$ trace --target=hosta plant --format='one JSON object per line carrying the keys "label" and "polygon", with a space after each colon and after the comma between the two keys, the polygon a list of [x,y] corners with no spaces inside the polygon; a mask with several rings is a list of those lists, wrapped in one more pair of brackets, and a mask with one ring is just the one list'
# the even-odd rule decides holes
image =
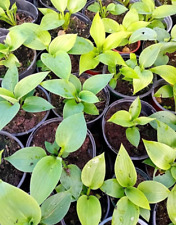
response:
{"label": "hosta plant", "polygon": [[11,66],[8,70],[5,75],[5,76],[2,81],[0,89],[0,115],[1,119],[0,124],[0,130],[3,128],[16,116],[20,109],[23,109],[24,111],[33,113],[34,112],[40,112],[48,110],[54,107],[47,101],[44,98],[36,96],[33,96],[36,88],[48,74],[48,72],[43,72],[30,75],[19,81],[17,68],[16,66]]}
{"label": "hosta plant", "polygon": [[44,16],[41,21],[41,27],[47,30],[54,29],[60,26],[62,26],[63,30],[67,30],[70,24],[70,19],[72,14],[76,13],[82,9],[86,3],[86,0],[76,0],[78,1],[72,0],[51,0],[51,1],[54,6],[58,11],[53,10],[51,9],[43,8],[39,8],[39,9],[44,15]]}
{"label": "hosta plant", "polygon": [[137,179],[137,175],[136,170],[128,154],[123,145],[121,145],[119,152],[116,159],[114,168],[115,172],[115,178],[103,181],[104,182],[100,189],[110,196],[114,198],[119,198],[113,212],[112,221],[112,225],[120,224],[123,225],[136,225],[140,215],[148,222],[150,218],[150,205],[161,201],[165,199],[169,196],[170,192],[164,185],[158,182],[154,181],[144,181],[135,186]]}
{"label": "hosta plant", "polygon": [[129,108],[129,111],[123,110],[118,111],[112,115],[108,122],[111,122],[126,128],[126,137],[130,143],[136,147],[138,147],[140,140],[140,134],[138,126],[141,125],[145,125],[155,119],[153,118],[146,117],[144,116],[140,116],[141,110],[141,103],[139,97],[137,97],[132,103]]}
{"label": "hosta plant", "polygon": [[106,6],[103,6],[103,4],[102,0],[97,0],[92,4],[87,7],[87,8],[89,11],[97,13],[98,11],[101,17],[102,18],[106,18],[109,14],[118,15],[119,15],[127,11],[128,9],[123,5],[119,4],[111,3]]}
{"label": "hosta plant", "polygon": [[17,10],[16,1],[11,7],[10,0],[3,0],[5,1],[1,1],[0,4],[0,20],[4,21],[9,24],[13,26],[17,25],[16,24],[16,14]]}

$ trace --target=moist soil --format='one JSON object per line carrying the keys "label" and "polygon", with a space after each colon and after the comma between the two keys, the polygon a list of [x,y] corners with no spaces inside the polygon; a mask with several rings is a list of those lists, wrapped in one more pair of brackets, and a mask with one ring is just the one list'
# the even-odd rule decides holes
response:
{"label": "moist soil", "polygon": [[[68,225],[81,225],[81,224],[78,218],[76,210],[76,203],[72,203],[70,208],[67,214],[64,218],[65,224]],[[101,204],[102,212],[102,217],[103,219],[106,214],[107,210],[107,198],[106,194],[105,194],[102,192],[97,190],[95,191],[91,191],[91,194],[93,194],[99,198]]]}
{"label": "moist soil", "polygon": [[65,32],[61,27],[55,28],[57,29],[50,30],[51,37],[54,39],[56,37],[61,34],[78,34],[78,36],[86,38],[88,38],[90,34],[89,33],[90,25],[81,20],[76,16],[72,15],[70,20],[70,24],[67,30]]}
{"label": "moist soil", "polygon": [[[30,23],[35,19],[30,16],[32,15],[30,15],[25,12],[25,13],[19,10],[16,15],[16,19],[17,25],[19,25],[25,23]],[[0,28],[5,28],[7,29],[11,27],[11,25],[10,25],[4,21],[0,20]]]}
{"label": "moist soil", "polygon": [[159,2],[163,5],[164,4],[171,5],[171,3],[172,5],[171,0],[159,0]]}
{"label": "moist soil", "polygon": [[[147,155],[142,139],[150,140],[152,141],[156,141],[157,137],[156,130],[153,129],[149,124],[142,126],[138,126],[139,130],[141,136],[139,145],[137,148],[134,146],[127,140],[126,135],[126,128],[123,127],[111,122],[105,122],[105,134],[107,139],[109,143],[117,154],[119,150],[121,143],[122,143],[128,152],[128,153],[130,156],[131,157],[138,157],[142,156]],[[111,108],[106,115],[105,118],[106,121],[116,112],[120,110],[124,110],[128,111],[130,106],[130,103],[124,103],[126,104],[117,105]],[[147,116],[146,114],[141,112],[140,116]]]}
{"label": "moist soil", "polygon": [[[7,132],[15,134],[24,132],[28,132],[28,131],[36,126],[45,116],[47,112],[45,110],[44,112],[32,113],[27,112],[22,109],[21,108],[15,117],[14,117],[10,123],[3,128],[3,130],[7,131]],[[37,89],[37,90],[34,95],[37,96],[39,96],[45,99],[47,99],[45,94],[41,89]]]}
{"label": "moist soil", "polygon": [[166,207],[166,201],[166,200],[159,203],[157,203],[156,216],[156,225],[167,225],[171,223],[170,219],[169,219]]}
{"label": "moist soil", "polygon": [[[92,149],[93,149],[91,141],[89,137],[87,135],[86,139],[83,144],[78,150],[74,152],[69,154],[69,155],[65,160],[66,163],[69,164],[73,164],[77,165],[81,170],[87,162],[92,158]],[[45,141],[52,143],[54,142],[55,138],[55,134],[58,126],[60,122],[56,121],[53,121],[53,122],[47,125],[41,127],[36,131],[34,136],[30,145],[32,146],[36,146],[41,147],[46,150],[45,147]]]}
{"label": "moist soil", "polygon": [[[18,67],[18,71],[19,75],[23,72],[29,67],[32,62],[34,58],[34,52],[33,50],[28,48],[24,46],[20,46],[20,47],[12,53],[16,56],[20,63],[20,67]],[[4,66],[0,66],[0,78],[3,78],[7,70],[8,69]]]}
{"label": "moist soil", "polygon": [[4,149],[4,151],[2,157],[2,161],[0,165],[0,179],[1,179],[5,182],[9,183],[15,186],[19,186],[18,185],[23,175],[23,173],[13,167],[8,161],[4,160],[4,157],[7,157],[11,155],[21,148],[19,144],[14,140],[4,135],[0,134],[0,150]]}

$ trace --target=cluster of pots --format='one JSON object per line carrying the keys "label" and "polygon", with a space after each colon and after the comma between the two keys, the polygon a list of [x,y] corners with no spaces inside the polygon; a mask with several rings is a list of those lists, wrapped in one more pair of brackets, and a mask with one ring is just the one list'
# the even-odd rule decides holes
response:
{"label": "cluster of pots", "polygon": [[[129,154],[135,165],[140,170],[145,170],[145,172],[141,172],[145,180],[151,178],[146,174],[146,168],[142,162],[142,161],[148,157],[141,140],[139,148],[135,153],[133,150],[133,146],[129,145],[125,135],[125,129],[115,124],[109,123],[107,121],[117,110],[128,109],[132,103],[136,96],[121,93],[107,85],[102,92],[103,98],[99,115],[90,117],[86,122],[88,127],[87,136],[89,143],[86,150],[88,159],[90,159],[103,152],[105,152],[107,168],[106,175],[107,178],[112,178],[114,174],[114,161],[122,142],[127,149]],[[53,142],[57,126],[62,120],[62,111],[60,114],[56,104],[56,108],[43,113],[34,113],[35,121],[33,121],[31,114],[25,114],[27,122],[22,119],[23,114],[9,123],[0,133],[0,150],[5,149],[3,157],[9,156],[25,146],[38,146],[43,147],[45,141]],[[155,89],[165,82],[154,77],[153,82],[149,89],[146,92],[139,95],[142,107],[141,114],[149,116],[159,110],[166,110],[158,102],[154,96]],[[37,7],[53,7],[48,5],[42,0],[27,0],[29,1],[16,0],[18,10],[26,12],[33,18],[33,23],[38,23],[39,25],[42,15],[38,12]],[[30,174],[22,173],[17,170],[13,171],[13,177],[10,173],[5,179],[1,175],[0,178],[9,183],[21,188],[27,192],[29,191],[28,185],[29,187]],[[114,206],[112,200],[108,196],[104,196],[105,211],[100,225],[108,225],[112,218],[112,213]],[[28,68],[20,73],[19,77],[22,79],[36,71],[40,72],[40,68],[36,68],[36,63],[40,58],[41,52],[33,50],[33,59]],[[91,20],[85,16],[86,7],[87,7],[95,1],[90,0],[81,12],[77,13],[76,16],[85,23],[91,26]],[[41,95],[55,106],[53,95],[48,93],[43,87],[39,86],[38,91]],[[157,206],[155,206],[149,223],[146,222],[140,218],[137,224],[144,225],[149,224],[156,225],[156,216]],[[105,65],[98,71],[87,71],[82,75],[87,77],[101,73],[106,74],[107,73],[107,66]],[[4,174],[4,170],[11,172],[13,168],[11,164],[2,159],[2,162],[0,168],[0,174]],[[176,23],[176,16],[164,18],[168,29],[170,31],[173,22]],[[9,30],[0,28],[0,41],[2,44]],[[148,127],[151,131],[146,132],[151,134],[150,140],[156,141],[157,137],[156,132],[152,127]],[[139,41],[136,49],[131,51],[141,54],[140,53],[142,46]],[[122,51],[122,57],[125,59],[129,59],[129,54],[124,54]],[[71,224],[62,220],[61,225]],[[82,159],[82,167],[87,162]],[[156,5],[160,5],[161,4],[159,0],[157,0]],[[78,151],[77,156],[81,156],[82,153]],[[148,138],[145,134],[140,138]],[[74,155],[70,157],[70,161],[75,157]],[[25,127],[20,128],[21,125]]]}

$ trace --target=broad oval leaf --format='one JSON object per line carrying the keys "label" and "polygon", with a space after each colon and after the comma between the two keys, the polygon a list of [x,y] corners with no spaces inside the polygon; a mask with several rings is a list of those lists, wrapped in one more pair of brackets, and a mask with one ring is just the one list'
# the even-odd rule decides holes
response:
{"label": "broad oval leaf", "polygon": [[125,190],[126,195],[131,202],[140,207],[146,209],[150,209],[149,203],[148,200],[142,191],[137,188],[133,187],[127,187]]}
{"label": "broad oval leaf", "polygon": [[138,117],[139,117],[141,110],[141,102],[139,97],[137,97],[132,103],[130,106],[129,111],[129,112],[131,115],[132,120],[137,118]]}
{"label": "broad oval leaf", "polygon": [[50,12],[43,16],[41,21],[40,25],[43,30],[50,30],[55,29],[61,26],[62,24],[63,26],[64,20],[60,20],[58,16],[58,13],[53,10],[54,11]]}
{"label": "broad oval leaf", "polygon": [[125,127],[130,127],[134,125],[134,124],[131,120],[131,116],[129,112],[124,110],[119,110],[121,111],[118,111],[111,116],[111,117],[108,121],[108,122],[112,122],[118,125]]}
{"label": "broad oval leaf", "polygon": [[21,149],[17,151],[12,155],[8,157],[4,158],[9,162],[16,168],[21,171],[26,172],[32,172],[35,166],[39,160],[46,156],[46,152],[42,148],[38,147],[28,147]]}
{"label": "broad oval leaf", "polygon": [[41,222],[45,224],[55,224],[61,221],[64,217],[68,211],[70,207],[71,201],[71,194],[68,192],[63,192],[53,195],[46,200],[44,202],[41,207],[42,217]]}
{"label": "broad oval leaf", "polygon": [[29,220],[33,225],[37,225],[40,223],[41,217],[41,211],[39,206],[35,199],[33,198],[25,192],[20,189],[0,180],[0,223],[3,224],[28,224]]}
{"label": "broad oval leaf", "polygon": [[116,198],[120,198],[124,196],[124,188],[121,186],[120,185],[117,181],[116,179],[111,179],[104,181],[103,185],[100,188],[103,192],[112,197]]}
{"label": "broad oval leaf", "polygon": [[101,206],[99,200],[94,196],[89,196],[83,195],[78,199],[77,204],[77,213],[80,221],[82,225],[98,225],[100,221],[101,217]]}
{"label": "broad oval leaf", "polygon": [[79,11],[85,6],[86,2],[86,0],[76,0],[78,1],[72,0],[68,0],[67,5],[68,10],[72,13],[70,14],[75,13]]}
{"label": "broad oval leaf", "polygon": [[130,127],[126,129],[126,136],[129,142],[137,148],[139,144],[140,140],[140,133],[138,128],[136,127]]}
{"label": "broad oval leaf", "polygon": [[62,170],[62,159],[59,157],[56,158],[52,156],[45,156],[37,163],[34,169],[31,177],[30,188],[30,194],[35,198],[39,205],[40,204],[52,193],[52,192],[56,186],[60,178]]}
{"label": "broad oval leaf", "polygon": [[112,225],[128,225],[136,225],[139,218],[139,207],[135,205],[125,196],[118,201],[116,206],[113,212],[112,219]]}
{"label": "broad oval leaf", "polygon": [[93,93],[87,90],[84,90],[79,93],[79,98],[83,101],[89,103],[95,103],[99,102],[99,100],[97,96]]}
{"label": "broad oval leaf", "polygon": [[176,184],[172,189],[168,197],[167,202],[167,210],[169,217],[173,223],[174,225],[176,222],[176,213],[175,209],[176,193]]}
{"label": "broad oval leaf", "polygon": [[168,188],[167,188],[162,184],[158,182],[154,181],[143,181],[145,182],[141,182],[138,186],[138,189],[142,191],[145,195],[147,198],[149,202],[153,204],[161,201],[168,197],[169,193],[170,192]]}
{"label": "broad oval leaf", "polygon": [[158,19],[173,15],[175,14],[176,10],[176,6],[172,5],[161,5],[163,6],[156,7],[153,12],[152,15],[153,18],[157,18]]}
{"label": "broad oval leaf", "polygon": [[48,72],[41,72],[39,73],[33,74],[26,77],[21,80],[17,83],[15,87],[14,92],[16,98],[20,99],[34,89],[39,85],[48,74]]}
{"label": "broad oval leaf", "polygon": [[135,185],[137,178],[137,174],[134,166],[133,163],[130,158],[126,150],[122,144],[121,145],[120,149],[117,155],[117,157],[115,163],[115,172],[116,178],[119,183],[122,187],[126,187],[133,186]]}
{"label": "broad oval leaf", "polygon": [[155,165],[161,169],[166,170],[170,169],[171,165],[175,160],[176,155],[176,151],[172,148],[167,145],[166,145],[162,143],[151,141],[143,140],[146,150],[150,158]]}
{"label": "broad oval leaf", "polygon": [[66,118],[61,122],[56,131],[56,136],[55,136],[57,144],[62,148],[62,150],[68,153],[71,152],[73,152],[80,148],[84,141],[86,137],[87,132],[87,128],[83,113],[77,113],[79,114],[75,114]]}
{"label": "broad oval leaf", "polygon": [[95,190],[101,187],[104,181],[105,175],[105,162],[104,153],[103,153],[100,155],[95,157],[87,162],[82,171],[81,176],[82,181],[84,185],[94,190]]}
{"label": "broad oval leaf", "polygon": [[81,103],[78,103],[74,100],[76,99],[70,99],[68,100],[67,100],[64,106],[63,111],[63,117],[64,119],[70,116],[84,111],[84,107],[83,103],[79,102]]}
{"label": "broad oval leaf", "polygon": [[56,9],[62,12],[64,12],[66,9],[68,0],[63,0],[65,1],[61,0],[51,0],[52,3]]}

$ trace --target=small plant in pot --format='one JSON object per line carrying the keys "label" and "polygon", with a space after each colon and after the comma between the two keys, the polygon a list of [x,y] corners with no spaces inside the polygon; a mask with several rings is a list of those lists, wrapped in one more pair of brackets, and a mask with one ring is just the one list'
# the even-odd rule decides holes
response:
{"label": "small plant in pot", "polygon": [[161,201],[167,198],[170,192],[165,186],[158,182],[154,181],[144,181],[140,183],[137,187],[134,187],[137,179],[137,174],[134,166],[130,158],[123,145],[121,145],[120,149],[115,162],[115,172],[116,178],[112,179],[106,180],[101,187],[101,190],[108,194],[108,195],[119,199],[115,208],[113,212],[111,225],[122,224],[126,225],[127,224],[132,225],[136,225],[140,216],[142,216],[145,220],[149,221],[150,217],[150,204],[156,203]]}
{"label": "small plant in pot", "polygon": [[[39,9],[44,15],[44,16],[41,21],[40,25],[43,29],[50,30],[57,29],[57,32],[64,33],[77,33],[80,35],[78,36],[87,37],[89,36],[89,29],[90,23],[85,23],[84,20],[87,22],[86,19],[85,20],[83,16],[82,18],[83,22],[79,21],[81,17],[82,16],[78,14],[74,14],[76,13],[82,9],[86,3],[86,0],[79,0],[75,1],[73,0],[69,1],[65,0],[63,1],[51,0],[52,3],[58,11],[56,11],[52,9],[43,8],[39,8]],[[61,28],[57,28],[61,26],[63,27]],[[79,28],[78,29],[79,26],[83,26]],[[54,34],[54,36],[58,36],[56,35]]]}
{"label": "small plant in pot", "polygon": [[[1,114],[0,129],[6,129],[5,126],[11,122],[12,123],[13,123],[13,119],[17,118],[15,116],[19,115],[24,112],[25,116],[31,113],[33,113],[46,111],[54,107],[48,102],[48,101],[41,97],[37,96],[33,96],[35,91],[35,89],[48,74],[48,72],[44,72],[33,74],[19,81],[18,80],[18,72],[16,66],[12,66],[14,67],[9,68],[3,80],[2,81],[0,91],[0,109],[1,107],[0,114]],[[31,123],[33,127],[34,125],[31,119]],[[18,125],[14,126],[18,129]],[[46,114],[45,112],[44,115]]]}

